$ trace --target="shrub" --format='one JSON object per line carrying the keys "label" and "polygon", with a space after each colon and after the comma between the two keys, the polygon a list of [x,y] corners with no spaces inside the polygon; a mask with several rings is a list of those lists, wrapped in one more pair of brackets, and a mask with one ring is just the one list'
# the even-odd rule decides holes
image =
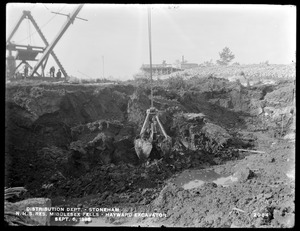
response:
{"label": "shrub", "polygon": [[178,76],[174,76],[176,77],[170,77],[167,81],[167,85],[169,89],[178,89],[176,90],[182,89],[186,89],[187,86],[186,81],[182,78],[184,77]]}

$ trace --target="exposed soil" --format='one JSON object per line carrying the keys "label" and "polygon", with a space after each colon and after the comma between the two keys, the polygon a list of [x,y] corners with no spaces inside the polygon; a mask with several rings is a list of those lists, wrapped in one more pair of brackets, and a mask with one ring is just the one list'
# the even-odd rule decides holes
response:
{"label": "exposed soil", "polygon": [[[201,80],[203,84],[195,85],[192,90],[174,90],[169,88],[156,86],[154,90],[154,106],[160,110],[160,119],[167,132],[172,138],[173,145],[172,152],[166,156],[162,154],[159,146],[154,146],[148,163],[141,165],[134,150],[133,141],[138,134],[145,118],[146,109],[150,107],[149,88],[141,86],[123,85],[74,85],[66,83],[54,84],[25,85],[17,84],[7,85],[6,104],[6,113],[5,186],[10,187],[23,186],[29,191],[22,198],[41,197],[51,198],[53,206],[89,208],[94,207],[118,207],[124,212],[166,213],[166,217],[126,218],[106,217],[101,222],[95,218],[91,224],[132,226],[131,225],[151,226],[234,227],[292,227],[294,223],[295,128],[294,81],[286,81],[273,84],[261,84],[249,87],[245,87],[236,82],[214,78],[206,78]],[[227,187],[208,182],[198,187],[186,190],[172,182],[187,169],[191,170],[208,169],[225,176],[234,174],[240,179]],[[52,225],[78,225],[78,222],[65,223],[52,221]],[[253,153],[244,149],[259,151]]]}

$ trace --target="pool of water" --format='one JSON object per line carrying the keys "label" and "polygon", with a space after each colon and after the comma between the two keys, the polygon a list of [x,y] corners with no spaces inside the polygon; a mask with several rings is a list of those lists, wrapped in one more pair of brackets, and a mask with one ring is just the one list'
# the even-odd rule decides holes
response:
{"label": "pool of water", "polygon": [[221,175],[210,169],[206,170],[187,170],[178,175],[172,182],[176,184],[176,185],[185,189],[190,189],[198,187],[208,182],[213,182],[217,184],[217,185],[221,185],[225,187],[229,186],[238,180],[238,179],[234,177],[231,175],[226,175],[228,176]]}

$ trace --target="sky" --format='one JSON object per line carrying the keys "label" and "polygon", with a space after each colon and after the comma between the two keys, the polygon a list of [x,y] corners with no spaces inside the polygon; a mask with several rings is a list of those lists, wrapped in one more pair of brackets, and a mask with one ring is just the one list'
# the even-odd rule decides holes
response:
{"label": "sky", "polygon": [[[167,5],[161,4],[159,5],[151,5],[151,20],[152,64],[161,64],[164,60],[169,64],[174,64],[176,60],[181,60],[183,55],[188,62],[199,64],[211,60],[215,63],[224,47],[228,47],[235,56],[234,62],[242,64],[253,64],[267,61],[271,64],[288,64],[295,62],[296,50],[296,7],[289,5],[219,5],[189,4]],[[142,64],[150,64],[147,5],[141,4],[85,4],[77,16],[89,21],[77,19],[73,22],[53,49],[55,53],[69,75],[81,78],[107,78],[124,80],[132,79],[135,74],[139,72]],[[78,4],[8,3],[6,7],[6,39],[8,37],[25,10],[29,10],[50,44],[53,41],[68,18],[51,12],[59,12],[65,14],[70,14],[77,8]],[[24,45],[45,46],[34,27],[29,20],[25,18],[11,40],[17,44]],[[58,68],[51,56],[48,62],[48,70],[53,65]]]}

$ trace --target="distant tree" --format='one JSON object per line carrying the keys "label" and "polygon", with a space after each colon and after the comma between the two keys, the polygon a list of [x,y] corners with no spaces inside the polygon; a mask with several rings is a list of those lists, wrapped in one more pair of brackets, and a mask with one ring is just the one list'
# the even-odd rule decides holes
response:
{"label": "distant tree", "polygon": [[269,66],[269,61],[268,60],[264,62],[260,62],[261,65],[265,65]]}
{"label": "distant tree", "polygon": [[201,65],[206,66],[213,66],[214,64],[212,59],[209,60],[211,61],[207,61],[203,62],[203,64]]}
{"label": "distant tree", "polygon": [[219,52],[220,59],[218,61],[217,59],[217,64],[222,65],[228,65],[235,57],[235,56],[228,47],[226,47],[221,51],[223,52]]}
{"label": "distant tree", "polygon": [[237,62],[235,62],[231,64],[234,66],[239,66],[241,64]]}

